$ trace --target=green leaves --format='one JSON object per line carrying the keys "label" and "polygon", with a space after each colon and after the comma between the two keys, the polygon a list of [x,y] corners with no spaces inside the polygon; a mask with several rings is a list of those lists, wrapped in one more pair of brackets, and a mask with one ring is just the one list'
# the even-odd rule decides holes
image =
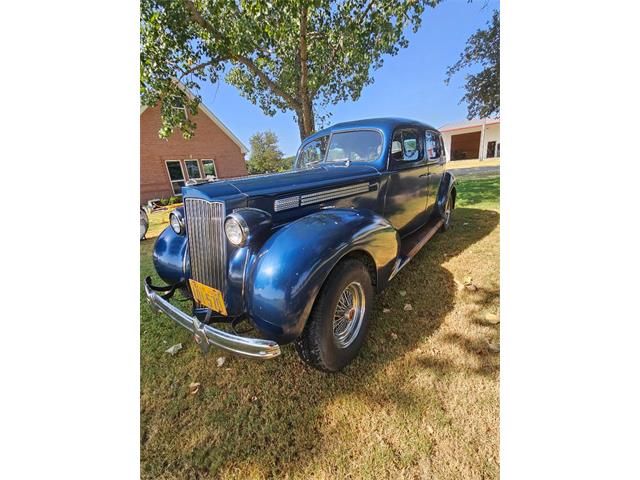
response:
{"label": "green leaves", "polygon": [[478,74],[466,74],[465,94],[461,100],[467,103],[468,113],[468,119],[479,117],[480,118],[499,115],[500,111],[500,23],[499,12],[495,10],[486,30],[479,30],[467,40],[467,44],[458,61],[452,66],[448,68],[445,83],[449,83],[452,76],[465,68],[478,64],[484,67]]}
{"label": "green leaves", "polygon": [[255,134],[250,138],[251,152],[249,161],[247,163],[248,169],[250,174],[270,173],[286,171],[291,169],[292,165],[291,158],[285,159],[277,144],[278,139],[275,133],[270,130],[265,132],[259,132]]}
{"label": "green leaves", "polygon": [[[177,95],[189,106],[193,102],[177,84],[181,83],[196,94],[201,83],[218,81],[224,73],[227,83],[235,86],[244,97],[261,108],[266,115],[273,115],[278,111],[293,111],[299,124],[301,137],[311,134],[317,122],[316,111],[346,100],[357,100],[365,86],[373,82],[371,72],[383,65],[385,55],[394,55],[409,44],[403,33],[408,27],[416,31],[420,26],[421,16],[427,6],[435,6],[439,0],[339,0],[141,0],[141,100],[148,105],[166,104]],[[191,134],[193,126],[163,106],[163,135],[178,127],[186,137]]]}

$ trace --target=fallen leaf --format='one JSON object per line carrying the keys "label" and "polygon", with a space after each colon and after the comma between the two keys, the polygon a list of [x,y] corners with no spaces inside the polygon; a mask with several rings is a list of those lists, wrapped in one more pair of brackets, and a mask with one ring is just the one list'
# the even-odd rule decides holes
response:
{"label": "fallen leaf", "polygon": [[251,397],[251,402],[256,402],[258,400],[257,395],[256,397],[255,395]]}
{"label": "fallen leaf", "polygon": [[407,292],[404,290],[400,290],[399,292],[400,296],[404,297],[404,295],[405,297]]}
{"label": "fallen leaf", "polygon": [[478,288],[476,286],[472,284],[467,284],[469,285],[465,285],[464,289],[465,288],[470,291],[477,291]]}
{"label": "fallen leaf", "polygon": [[472,283],[472,277],[470,276],[465,276],[463,279],[463,283],[466,285],[471,285]]}
{"label": "fallen leaf", "polygon": [[500,352],[500,348],[499,344],[495,343],[489,343],[488,346],[488,350],[493,353],[498,353]]}
{"label": "fallen leaf", "polygon": [[226,360],[226,358],[222,356],[220,357],[218,357],[216,361],[218,367],[222,367],[224,364]]}
{"label": "fallen leaf", "polygon": [[391,309],[387,308],[383,308],[383,313],[390,313],[391,311]]}
{"label": "fallen leaf", "polygon": [[412,311],[413,309],[411,304],[405,304],[404,307],[404,311]]}
{"label": "fallen leaf", "polygon": [[398,337],[398,335],[392,332],[390,335],[393,340],[396,340]]}
{"label": "fallen leaf", "polygon": [[486,314],[485,315],[485,321],[491,324],[498,324],[500,321],[497,315],[496,314],[488,313]]}
{"label": "fallen leaf", "polygon": [[429,433],[429,434],[433,434],[434,433],[434,429],[429,425],[428,424],[427,429]]}
{"label": "fallen leaf", "polygon": [[181,343],[178,343],[165,350],[165,353],[168,353],[172,355],[176,355],[183,347]]}
{"label": "fallen leaf", "polygon": [[192,396],[193,395],[197,394],[200,388],[201,384],[198,382],[192,382],[189,386],[189,392]]}

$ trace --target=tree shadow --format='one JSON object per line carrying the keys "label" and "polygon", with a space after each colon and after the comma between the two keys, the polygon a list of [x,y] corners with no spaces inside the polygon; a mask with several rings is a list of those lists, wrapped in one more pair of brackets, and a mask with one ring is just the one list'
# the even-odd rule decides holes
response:
{"label": "tree shadow", "polygon": [[[447,314],[453,311],[457,289],[452,273],[441,265],[461,253],[493,231],[499,223],[499,214],[495,211],[465,208],[456,208],[453,229],[434,237],[398,275],[378,298],[367,340],[359,357],[340,374],[327,374],[318,372],[301,363],[292,347],[284,347],[282,357],[273,361],[259,362],[242,359],[230,359],[231,372],[223,372],[215,366],[215,355],[194,357],[186,370],[194,373],[202,384],[203,394],[194,399],[185,394],[174,393],[162,402],[142,406],[143,414],[141,453],[143,477],[174,476],[213,477],[250,465],[256,476],[279,477],[303,472],[318,455],[331,451],[330,433],[341,428],[358,440],[356,430],[344,419],[345,425],[327,425],[326,412],[348,398],[365,408],[388,404],[410,417],[417,415],[416,403],[435,400],[412,384],[416,371],[425,370],[441,375],[459,371],[460,367],[434,354],[407,355],[438,330]],[[492,375],[498,367],[499,357],[478,341],[450,333],[444,340],[478,356],[479,367],[468,369],[470,374]],[[498,292],[487,292],[478,296],[481,301],[492,302]],[[415,373],[408,376],[401,366],[405,364]],[[186,373],[175,369],[176,378]],[[411,304],[412,310],[404,311],[407,303]],[[178,424],[182,432],[171,431]],[[167,420],[168,410],[175,411]],[[464,224],[469,227],[455,228]]]}

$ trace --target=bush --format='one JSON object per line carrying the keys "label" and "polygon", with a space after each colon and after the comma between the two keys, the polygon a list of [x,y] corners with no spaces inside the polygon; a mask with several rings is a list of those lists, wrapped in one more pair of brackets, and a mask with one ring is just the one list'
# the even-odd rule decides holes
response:
{"label": "bush", "polygon": [[175,196],[171,196],[168,200],[168,204],[173,204],[180,203],[180,201],[179,197]]}

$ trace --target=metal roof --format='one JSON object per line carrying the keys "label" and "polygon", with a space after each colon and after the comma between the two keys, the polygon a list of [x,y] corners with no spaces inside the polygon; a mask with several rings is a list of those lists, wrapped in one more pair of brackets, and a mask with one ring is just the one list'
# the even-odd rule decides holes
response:
{"label": "metal roof", "polygon": [[306,138],[305,141],[337,131],[347,130],[353,128],[373,128],[385,131],[392,131],[396,126],[413,125],[419,125],[426,128],[435,129],[431,126],[419,121],[404,118],[388,117],[383,117],[381,118],[374,118],[351,121],[338,123],[319,131],[316,133]]}

